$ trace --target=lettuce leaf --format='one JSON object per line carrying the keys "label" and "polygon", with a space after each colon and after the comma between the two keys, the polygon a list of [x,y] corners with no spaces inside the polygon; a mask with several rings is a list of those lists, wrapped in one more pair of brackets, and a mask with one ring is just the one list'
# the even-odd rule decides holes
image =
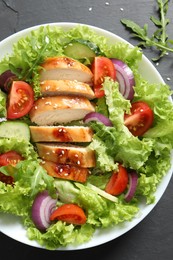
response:
{"label": "lettuce leaf", "polygon": [[[27,217],[28,215],[31,204],[31,200],[30,197],[27,196],[28,192],[28,190],[24,188],[17,184],[14,187],[10,185],[7,185],[2,182],[0,182],[0,212],[5,212],[19,216],[23,217]],[[22,204],[22,208],[21,206]]]}
{"label": "lettuce leaf", "polygon": [[4,183],[0,182],[0,211],[4,212],[8,212],[19,216],[23,216],[27,217],[29,215],[31,205],[36,194],[40,191],[46,189],[53,195],[55,192],[53,178],[47,175],[47,173],[40,165],[40,161],[37,154],[34,149],[31,143],[27,142],[23,140],[17,140],[14,138],[0,138],[0,153],[3,153],[12,150],[19,152],[23,156],[24,160],[20,161],[15,167],[10,165],[0,167],[0,172],[1,172],[7,175],[11,175],[15,178],[15,182],[13,186],[9,185],[5,185]]}
{"label": "lettuce leaf", "polygon": [[7,113],[6,108],[6,94],[0,90],[0,117],[2,118],[6,118]]}
{"label": "lettuce leaf", "polygon": [[135,96],[134,101],[144,100],[143,101],[147,102],[154,112],[154,122],[153,127],[148,130],[144,135],[144,137],[151,138],[160,138],[161,136],[162,140],[165,136],[165,140],[169,140],[170,141],[173,147],[173,134],[172,136],[173,125],[172,121],[173,115],[173,106],[172,102],[171,95],[173,92],[171,91],[169,86],[165,84],[149,84],[146,80],[142,79],[140,75],[136,75]]}
{"label": "lettuce leaf", "polygon": [[27,231],[27,235],[29,239],[38,241],[38,243],[47,249],[51,250],[55,250],[59,247],[63,246],[72,245],[76,246],[85,242],[89,241],[92,237],[95,230],[91,225],[87,224],[83,225],[79,228],[73,225],[67,225],[65,222],[59,221],[52,225],[48,228],[46,233],[42,233],[37,229],[33,227],[29,227]]}
{"label": "lettuce leaf", "polygon": [[[103,107],[107,106],[106,110],[108,111],[109,117],[113,123],[113,127],[107,127],[100,123],[96,122],[89,123],[94,130],[93,142],[89,146],[96,151],[97,160],[98,162],[97,166],[100,170],[103,173],[111,170],[111,165],[116,169],[116,162],[120,162],[126,167],[137,171],[139,178],[139,182],[137,192],[137,194],[146,198],[147,203],[154,203],[154,193],[158,185],[170,167],[170,154],[173,147],[173,127],[172,129],[173,107],[169,97],[171,93],[166,85],[162,85],[150,84],[144,80],[137,81],[137,84],[135,88],[135,96],[134,101],[141,100],[145,101],[150,105],[153,110],[155,115],[153,127],[148,130],[143,138],[134,137],[124,125],[124,113],[129,111],[130,103],[122,97],[118,90],[118,84],[106,77],[103,87],[106,93],[105,102],[102,106]],[[103,183],[99,183],[99,187],[103,187]],[[94,170],[92,174],[96,174]],[[95,177],[94,180],[96,182]]]}
{"label": "lettuce leaf", "polygon": [[94,134],[92,143],[90,144],[90,148],[96,151],[97,159],[97,165],[101,171],[110,171],[118,168],[115,163],[116,162],[124,163],[122,164],[126,167],[134,170],[138,170],[147,160],[153,148],[153,141],[150,139],[140,139],[132,135],[124,124],[124,113],[130,110],[130,102],[127,100],[125,100],[119,91],[118,84],[114,82],[107,77],[103,85],[106,95],[105,101],[108,107],[109,117],[113,124],[113,127],[107,127],[103,124],[97,122],[89,124],[94,130],[95,134]]}
{"label": "lettuce leaf", "polygon": [[21,154],[25,159],[37,160],[38,159],[38,155],[35,150],[32,144],[31,143],[26,141],[22,139],[19,140],[15,138],[0,138],[0,154],[7,152],[11,150],[14,150]]}

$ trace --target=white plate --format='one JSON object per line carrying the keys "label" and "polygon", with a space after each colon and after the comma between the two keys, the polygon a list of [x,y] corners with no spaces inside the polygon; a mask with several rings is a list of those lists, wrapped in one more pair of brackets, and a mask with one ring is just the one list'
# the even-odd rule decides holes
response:
{"label": "white plate", "polygon": [[[156,199],[154,204],[148,205],[144,203],[140,205],[140,212],[137,217],[132,220],[131,222],[127,222],[123,224],[113,227],[96,231],[94,235],[92,240],[87,243],[81,245],[76,247],[72,246],[68,246],[64,248],[58,248],[58,250],[71,250],[91,248],[92,247],[103,244],[117,238],[125,233],[130,230],[143,220],[151,211],[156,205],[164,193],[171,178],[173,170],[173,153],[171,157],[172,159],[171,168],[158,187],[156,193],[155,192]],[[23,227],[21,223],[19,218],[6,214],[0,213],[0,228],[1,232],[10,237],[18,241],[31,246],[41,248],[41,247],[37,242],[29,240],[26,235],[26,231]],[[163,79],[159,73],[149,60],[143,55],[143,57],[139,67],[140,72],[145,79],[152,83],[164,83]],[[25,36],[32,30],[38,29],[39,25],[21,31],[11,36],[0,42],[0,59],[7,53],[11,52],[13,43],[17,41],[21,37]],[[97,33],[106,37],[110,39],[111,43],[115,42],[120,41],[127,43],[124,39],[112,33],[96,27],[87,25],[91,28]],[[54,25],[60,26],[65,29],[71,28],[77,25],[76,23],[52,23],[48,25],[56,26]],[[46,23],[42,25],[47,25]]]}

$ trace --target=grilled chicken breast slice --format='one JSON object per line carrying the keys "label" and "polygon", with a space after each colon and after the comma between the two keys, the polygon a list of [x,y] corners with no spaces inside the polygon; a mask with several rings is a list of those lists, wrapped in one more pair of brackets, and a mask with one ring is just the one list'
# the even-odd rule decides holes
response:
{"label": "grilled chicken breast slice", "polygon": [[90,142],[92,141],[93,131],[90,127],[80,126],[62,126],[58,125],[60,126],[30,126],[31,138],[33,142]]}
{"label": "grilled chicken breast slice", "polygon": [[31,109],[29,114],[31,121],[38,125],[49,125],[62,124],[71,122],[75,120],[80,120],[84,118],[87,113],[95,111],[95,107],[94,106],[87,98],[75,96],[74,97],[66,95],[64,96],[60,96],[40,98],[35,101],[32,109]]}
{"label": "grilled chicken breast slice", "polygon": [[93,74],[89,68],[83,64],[78,61],[68,57],[64,57],[60,56],[61,57],[50,57],[48,58],[40,65],[43,69],[40,70],[40,80],[41,82],[45,80],[76,80],[78,81],[87,83],[92,85],[93,83]]}
{"label": "grilled chicken breast slice", "polygon": [[87,84],[82,82],[79,82],[75,80],[45,80],[40,83],[40,87],[42,95],[43,96],[47,96],[66,95],[71,95],[82,96],[87,98],[90,100],[95,98],[95,96],[94,92],[91,87]]}
{"label": "grilled chicken breast slice", "polygon": [[43,161],[41,165],[47,171],[48,175],[53,176],[51,177],[65,179],[79,182],[83,183],[86,182],[87,178],[89,174],[89,169],[87,168],[83,168],[75,165],[65,164],[59,164],[49,161]]}
{"label": "grilled chicken breast slice", "polygon": [[37,150],[40,157],[40,158],[60,164],[67,164],[74,165],[82,167],[87,168],[95,167],[96,163],[95,154],[95,152],[88,147],[84,147],[70,144],[62,143],[64,144],[58,143],[36,143]]}

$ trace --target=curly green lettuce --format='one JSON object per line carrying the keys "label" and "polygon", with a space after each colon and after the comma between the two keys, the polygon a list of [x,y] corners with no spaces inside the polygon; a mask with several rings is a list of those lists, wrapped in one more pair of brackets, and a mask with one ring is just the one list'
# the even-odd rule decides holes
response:
{"label": "curly green lettuce", "polygon": [[[147,203],[153,203],[155,198],[154,194],[158,185],[170,167],[170,154],[173,147],[173,105],[169,98],[171,94],[168,86],[163,84],[150,84],[139,75],[138,70],[138,64],[142,57],[141,49],[135,47],[133,48],[126,43],[118,42],[111,42],[103,36],[100,36],[86,26],[80,25],[66,31],[56,26],[42,26],[35,30],[30,32],[27,36],[20,39],[15,43],[11,54],[7,54],[0,62],[0,73],[8,69],[17,74],[18,78],[30,82],[34,89],[36,98],[40,93],[38,71],[41,62],[47,57],[58,55],[63,55],[64,46],[71,41],[75,39],[81,39],[88,40],[96,44],[104,55],[111,58],[117,58],[122,60],[129,65],[135,76],[136,85],[134,89],[135,93],[134,101],[141,100],[145,101],[150,105],[153,110],[155,115],[153,127],[141,138],[134,137],[124,125],[124,112],[128,112],[131,106],[129,101],[124,99],[120,93],[118,83],[112,81],[107,77],[103,85],[106,96],[98,101],[96,105],[96,110],[109,117],[113,124],[113,127],[107,127],[100,123],[96,122],[90,123],[94,131],[93,140],[90,145],[90,148],[96,151],[97,164],[95,169],[91,169],[91,173],[88,179],[89,182],[103,189],[112,171],[117,169],[117,163],[121,163],[129,169],[135,170],[138,175],[138,184],[135,196],[129,203],[125,202],[124,195],[119,196],[117,204],[101,196],[84,184],[61,180],[54,181],[52,177],[47,175],[46,171],[41,167],[36,152],[33,148],[32,144],[24,141],[20,141],[13,139],[0,139],[0,154],[9,150],[16,150],[26,159],[20,162],[14,167],[0,167],[0,171],[7,175],[13,174],[16,181],[14,187],[0,182],[0,211],[10,213],[21,217],[27,232],[29,239],[35,240],[41,245],[48,249],[53,250],[59,247],[71,244],[77,245],[89,241],[97,228],[104,228],[113,226],[133,219],[139,210],[140,196],[145,197]],[[52,196],[58,191],[60,204],[69,202],[76,203],[82,207],[87,214],[87,223],[81,227],[59,221],[51,224],[47,231],[43,233],[38,230],[34,225],[31,218],[31,207],[36,194],[47,188]],[[0,116],[5,116],[5,96],[0,94]]]}

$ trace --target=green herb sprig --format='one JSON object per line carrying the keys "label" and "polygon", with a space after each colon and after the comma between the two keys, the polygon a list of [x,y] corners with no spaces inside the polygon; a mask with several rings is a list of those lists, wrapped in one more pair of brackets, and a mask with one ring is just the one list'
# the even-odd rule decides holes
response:
{"label": "green herb sprig", "polygon": [[154,24],[157,28],[154,32],[151,37],[148,34],[148,24],[144,24],[143,28],[136,23],[130,20],[126,19],[121,19],[121,23],[131,30],[133,32],[133,36],[140,39],[141,40],[138,46],[145,47],[145,48],[150,47],[155,47],[159,52],[158,57],[154,58],[152,58],[153,61],[157,61],[159,60],[165,55],[170,52],[173,52],[173,40],[168,38],[168,35],[166,31],[167,27],[168,23],[169,25],[170,20],[166,17],[168,9],[168,4],[169,0],[157,0],[159,16],[159,18],[157,18],[153,16],[150,17],[150,19]]}

